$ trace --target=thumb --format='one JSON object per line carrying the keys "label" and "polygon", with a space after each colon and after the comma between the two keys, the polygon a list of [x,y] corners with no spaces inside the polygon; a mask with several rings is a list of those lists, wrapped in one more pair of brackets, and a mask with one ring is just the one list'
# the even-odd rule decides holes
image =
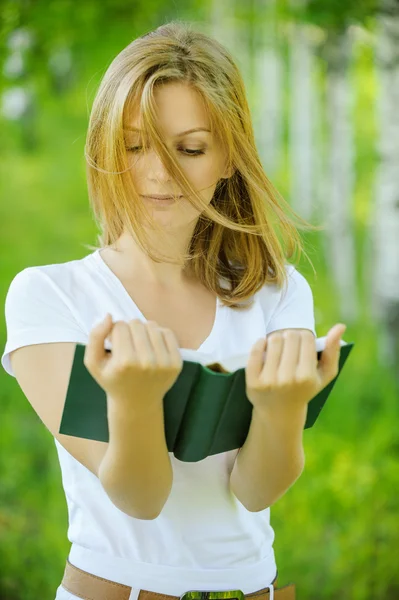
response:
{"label": "thumb", "polygon": [[112,323],[112,317],[111,317],[110,313],[106,313],[106,314],[103,318],[99,318],[94,321],[92,326],[93,330],[95,327],[96,329],[100,327],[100,328],[105,326],[105,324],[109,324],[110,319]]}
{"label": "thumb", "polygon": [[89,340],[86,346],[84,359],[86,364],[93,365],[97,365],[108,356],[104,346],[104,341],[105,339],[112,329],[114,324],[110,313],[107,313],[103,320],[96,323],[89,333]]}
{"label": "thumb", "polygon": [[340,354],[340,342],[343,335],[346,330],[346,324],[335,324],[329,331],[326,338],[325,348],[322,352],[321,357],[318,363],[318,368],[320,372],[324,386],[334,379],[338,371]]}
{"label": "thumb", "polygon": [[246,384],[249,386],[255,385],[264,364],[264,353],[266,349],[267,345],[267,337],[263,338],[259,338],[252,347],[250,353],[248,361],[245,370]]}

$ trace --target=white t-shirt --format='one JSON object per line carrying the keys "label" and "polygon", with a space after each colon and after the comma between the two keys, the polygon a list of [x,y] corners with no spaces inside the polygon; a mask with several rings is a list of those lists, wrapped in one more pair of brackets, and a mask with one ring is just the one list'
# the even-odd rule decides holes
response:
{"label": "white t-shirt", "polygon": [[[141,520],[128,516],[115,506],[104,491],[98,478],[79,462],[54,438],[60,464],[69,517],[68,535],[71,545],[69,559],[72,564],[95,575],[137,588],[177,596],[189,590],[241,590],[247,594],[266,587],[277,576],[273,546],[274,532],[270,524],[270,508],[252,514],[238,501],[229,488],[229,478],[238,450],[217,454],[195,463],[182,462],[169,453],[173,469],[173,487],[160,515],[155,520]],[[102,259],[100,251],[96,250],[83,258],[59,264],[27,267],[16,275],[10,284],[5,303],[7,339],[1,362],[4,369],[14,377],[8,354],[19,347],[33,344],[57,342],[76,342],[87,345],[89,332],[97,321],[110,312],[114,320],[146,319],[135,304],[120,280]],[[198,350],[219,357],[249,351],[258,338],[280,328],[308,328],[316,335],[312,291],[305,278],[291,265],[287,265],[289,283],[287,291],[274,285],[266,285],[255,294],[255,302],[249,310],[238,311],[222,305],[218,298],[216,318],[211,332]],[[75,598],[59,587],[56,599]]]}

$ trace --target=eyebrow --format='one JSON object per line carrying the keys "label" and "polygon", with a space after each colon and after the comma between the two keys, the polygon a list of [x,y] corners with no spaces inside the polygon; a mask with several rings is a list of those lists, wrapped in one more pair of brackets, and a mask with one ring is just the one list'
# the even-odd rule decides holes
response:
{"label": "eyebrow", "polygon": [[[187,134],[200,131],[205,131],[210,133],[212,132],[208,129],[203,127],[199,127],[191,129],[190,129],[176,134],[174,137],[178,137]],[[124,130],[135,131],[140,132],[141,130],[140,129],[135,127],[130,126],[128,127],[124,127]]]}

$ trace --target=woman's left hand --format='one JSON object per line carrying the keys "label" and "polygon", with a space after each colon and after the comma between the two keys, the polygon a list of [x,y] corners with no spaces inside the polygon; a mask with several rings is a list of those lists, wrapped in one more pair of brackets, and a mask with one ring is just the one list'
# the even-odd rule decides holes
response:
{"label": "woman's left hand", "polygon": [[[252,347],[248,363],[245,370],[246,386],[246,395],[257,411],[266,413],[304,408],[308,403],[315,396],[335,378],[338,373],[340,350],[340,341],[346,329],[346,324],[336,324],[330,330],[327,335],[325,348],[318,362],[314,334],[308,329],[289,329],[273,332],[266,337],[258,340]],[[263,354],[266,350],[266,357],[263,361]]]}

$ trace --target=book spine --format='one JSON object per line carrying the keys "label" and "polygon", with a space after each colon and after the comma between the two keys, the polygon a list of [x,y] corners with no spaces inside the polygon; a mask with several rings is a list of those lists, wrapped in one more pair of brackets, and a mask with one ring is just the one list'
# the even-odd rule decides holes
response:
{"label": "book spine", "polygon": [[196,372],[187,371],[187,378],[191,378],[190,393],[175,442],[174,451],[175,456],[180,460],[188,462],[196,462],[207,457],[212,446],[214,437],[233,381],[233,374],[217,373],[198,365]]}

